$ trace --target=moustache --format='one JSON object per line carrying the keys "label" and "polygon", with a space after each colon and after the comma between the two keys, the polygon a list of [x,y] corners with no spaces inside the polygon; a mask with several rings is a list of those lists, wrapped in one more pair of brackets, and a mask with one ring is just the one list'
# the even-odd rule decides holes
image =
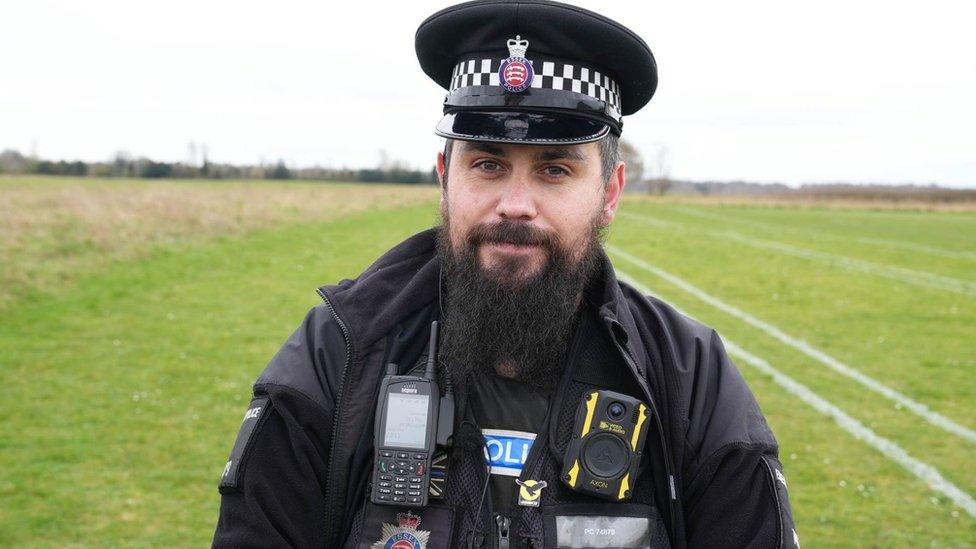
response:
{"label": "moustache", "polygon": [[528,223],[504,220],[493,224],[481,223],[471,229],[467,238],[467,242],[472,248],[483,243],[492,243],[539,246],[551,251],[557,250],[559,245],[559,238],[554,233],[533,227]]}

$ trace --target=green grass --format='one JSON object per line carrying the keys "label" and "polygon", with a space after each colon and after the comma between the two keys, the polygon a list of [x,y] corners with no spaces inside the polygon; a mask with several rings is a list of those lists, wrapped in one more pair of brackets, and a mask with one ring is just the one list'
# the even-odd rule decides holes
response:
{"label": "green grass", "polygon": [[[976,354],[976,296],[923,287],[755,247],[722,237],[729,229],[753,239],[769,240],[880,264],[898,266],[976,281],[976,260],[964,255],[976,251],[976,242],[959,235],[976,235],[976,215],[966,214],[743,207],[633,203],[622,207],[629,214],[618,218],[610,243],[785,331],[971,429],[976,428],[974,409]],[[789,394],[745,363],[739,367],[749,381],[779,439],[802,539],[817,545],[846,545],[845,540],[871,540],[879,544],[965,546],[976,544],[976,521],[926,485]],[[936,467],[949,480],[971,495],[976,493],[976,470],[972,466],[973,444],[954,437],[786,345],[627,261],[615,260],[616,266],[691,314],[715,327],[722,335],[758,355],[916,457]],[[915,251],[917,246],[962,252],[953,257]],[[856,238],[862,235],[885,239],[889,245],[872,247]]]}
{"label": "green grass", "polygon": [[[8,391],[0,406],[0,546],[206,545],[211,538],[219,504],[216,483],[250,394],[250,385],[277,348],[318,300],[314,287],[354,275],[401,239],[436,222],[436,203],[428,202],[386,211],[349,212],[342,217],[307,221],[283,220],[221,236],[208,233],[179,246],[154,246],[135,257],[118,256],[93,262],[59,288],[22,294],[0,313],[0,380]],[[718,238],[727,231],[886,265],[893,265],[971,281],[976,278],[976,215],[966,214],[689,205],[627,202],[622,210],[669,222],[655,226],[625,215],[615,222],[611,243],[784,330],[968,427],[975,428],[976,297],[922,287]],[[867,545],[964,547],[976,544],[976,520],[863,442],[859,441],[745,363],[742,369],[778,437],[803,547]],[[759,331],[620,259],[614,264],[743,347],[761,357],[937,470],[967,493],[976,493],[972,445],[945,433]],[[871,245],[862,238],[883,239],[886,245]]]}
{"label": "green grass", "polygon": [[219,500],[215,485],[250,393],[250,385],[277,348],[318,299],[313,290],[320,284],[353,275],[402,238],[435,222],[435,206],[430,204],[392,212],[374,212],[331,222],[295,225],[253,233],[245,239],[225,239],[178,253],[163,251],[144,261],[120,263],[59,296],[22,303],[0,319],[0,378],[7,390],[0,417],[0,545],[124,544],[199,545],[207,543],[214,527]]}

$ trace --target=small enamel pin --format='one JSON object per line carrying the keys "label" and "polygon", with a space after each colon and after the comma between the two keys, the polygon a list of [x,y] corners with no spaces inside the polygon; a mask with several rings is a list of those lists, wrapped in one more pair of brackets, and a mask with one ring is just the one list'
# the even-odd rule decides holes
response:
{"label": "small enamel pin", "polygon": [[509,92],[518,93],[528,89],[532,82],[534,74],[532,62],[525,58],[526,52],[529,45],[528,40],[522,40],[519,34],[514,38],[507,41],[510,57],[502,61],[499,71],[499,81],[503,88]]}
{"label": "small enamel pin", "polygon": [[527,480],[523,481],[516,478],[516,483],[520,486],[518,503],[520,506],[535,507],[539,507],[542,491],[547,485],[547,481]]}

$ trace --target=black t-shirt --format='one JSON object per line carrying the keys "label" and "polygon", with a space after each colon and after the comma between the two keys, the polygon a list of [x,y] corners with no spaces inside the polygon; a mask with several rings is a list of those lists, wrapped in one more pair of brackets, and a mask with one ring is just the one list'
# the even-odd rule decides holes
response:
{"label": "black t-shirt", "polygon": [[492,374],[478,377],[469,386],[469,404],[473,417],[482,431],[486,444],[486,462],[491,464],[491,500],[494,512],[510,516],[518,486],[515,482],[519,475],[537,436],[542,439],[546,433],[541,432],[549,406],[550,396],[540,389],[510,378]]}

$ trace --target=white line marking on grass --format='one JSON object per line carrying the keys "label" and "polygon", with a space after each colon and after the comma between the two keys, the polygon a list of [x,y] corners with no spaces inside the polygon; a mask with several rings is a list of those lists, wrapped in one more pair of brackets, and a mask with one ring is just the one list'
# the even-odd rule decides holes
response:
{"label": "white line marking on grass", "polygon": [[749,237],[735,232],[729,231],[720,234],[734,240],[750,246],[778,251],[787,254],[832,264],[851,270],[874,274],[912,284],[950,291],[968,295],[976,296],[976,284],[959,279],[901,267],[883,265],[863,260],[795,246],[779,242]]}
{"label": "white line marking on grass", "polygon": [[[849,236],[841,236],[823,231],[817,232],[801,228],[785,226],[777,223],[750,219],[742,219],[734,215],[700,211],[694,208],[685,206],[676,206],[672,209],[701,218],[726,222],[731,222],[754,227],[764,230],[771,229],[836,241],[849,241]],[[976,260],[976,253],[964,251],[952,250],[901,240],[897,240],[872,237],[857,237],[856,241],[866,244],[891,248],[899,248],[951,259]]]}
{"label": "white line marking on grass", "polygon": [[925,245],[904,241],[893,240],[869,237],[858,237],[856,240],[863,243],[896,248],[901,248],[932,255],[955,259],[976,260],[976,253],[964,251],[951,250]]}
{"label": "white line marking on grass", "polygon": [[726,341],[726,346],[729,352],[771,377],[773,381],[823,414],[828,416],[856,438],[867,443],[929,485],[932,489],[945,495],[972,516],[976,518],[976,500],[942,476],[936,468],[911,456],[896,443],[878,434],[805,386],[779,371],[766,361],[746,351],[734,343]]}
{"label": "white line marking on grass", "polygon": [[[720,238],[727,238],[757,248],[777,251],[785,254],[830,264],[849,270],[872,274],[915,285],[954,292],[976,297],[976,283],[954,278],[906,268],[879,264],[835,254],[809,249],[774,241],[749,237],[733,231],[718,231],[703,229],[696,229],[703,233]],[[643,215],[627,212],[619,212],[625,217],[632,218],[659,227],[665,227],[669,224],[675,228],[681,228],[683,224],[651,218]]]}
{"label": "white line marking on grass", "polygon": [[[865,442],[886,457],[896,463],[927,484],[930,488],[947,496],[953,503],[967,512],[971,516],[976,517],[976,500],[942,476],[936,468],[913,457],[896,443],[879,435],[835,405],[815,393],[807,387],[779,371],[765,360],[750,353],[731,341],[723,339],[726,349],[732,354],[772,378],[774,382],[821,413],[833,419],[837,424],[856,438]],[[650,289],[618,269],[617,274],[620,279],[629,283],[642,293],[654,295]],[[688,315],[679,309],[682,314]]]}
{"label": "white line marking on grass", "polygon": [[764,332],[783,343],[803,353],[833,370],[858,382],[867,388],[899,404],[936,426],[969,442],[976,443],[976,432],[932,410],[925,405],[881,383],[856,369],[852,368],[804,341],[788,334],[776,327],[716,298],[684,280],[644,261],[614,246],[607,245],[606,249],[640,268],[665,280],[712,306]]}

